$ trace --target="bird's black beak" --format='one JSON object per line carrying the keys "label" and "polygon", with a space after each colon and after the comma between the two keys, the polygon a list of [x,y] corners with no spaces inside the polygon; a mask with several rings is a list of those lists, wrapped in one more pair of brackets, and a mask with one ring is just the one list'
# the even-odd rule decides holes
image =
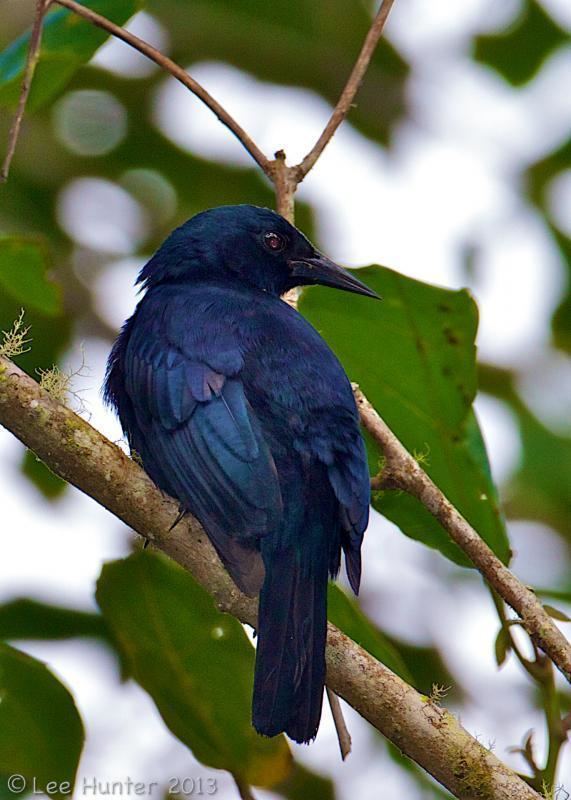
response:
{"label": "bird's black beak", "polygon": [[324,285],[356,293],[377,299],[381,299],[376,293],[343,268],[338,265],[323,254],[316,252],[314,256],[291,260],[290,265],[293,285]]}

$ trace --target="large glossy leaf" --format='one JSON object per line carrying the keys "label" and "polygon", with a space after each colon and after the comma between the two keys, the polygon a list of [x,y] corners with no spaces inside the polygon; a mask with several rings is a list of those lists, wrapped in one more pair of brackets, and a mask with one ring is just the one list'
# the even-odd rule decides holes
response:
{"label": "large glossy leaf", "polygon": [[548,56],[559,46],[569,41],[569,36],[547,13],[541,3],[536,0],[525,0],[515,21],[504,30],[497,33],[478,36],[475,40],[474,56],[476,60],[493,68],[512,84],[516,86],[524,84],[534,76]]}
{"label": "large glossy leaf", "polygon": [[[89,60],[100,46],[104,43],[108,36],[105,32],[66,9],[59,8],[49,12],[45,19],[40,57],[29,98],[29,105],[32,109],[46,103],[63,88],[78,68]],[[28,31],[0,54],[0,106],[12,106],[16,104],[25,67],[30,35]],[[87,0],[83,4],[118,24],[124,24],[143,4],[137,0]]]}
{"label": "large glossy leaf", "polygon": [[84,738],[83,726],[71,694],[54,676],[43,663],[5,644],[0,643],[0,777],[0,782],[4,784],[4,779],[13,774],[21,775],[25,779],[28,790],[36,789],[35,794],[47,791],[51,797],[62,798],[71,796]]}
{"label": "large glossy leaf", "polygon": [[167,726],[204,764],[229,771],[250,784],[270,786],[285,779],[291,767],[291,755],[284,736],[267,739],[257,735],[251,725],[251,700],[253,676],[254,650],[240,624],[233,618],[218,612],[211,597],[181,568],[163,556],[147,552],[140,552],[126,559],[106,565],[98,582],[97,599],[132,675],[153,698]]}
{"label": "large glossy leaf", "polygon": [[[288,85],[297,85],[311,89],[324,97],[332,104],[336,103],[357,57],[372,20],[366,5],[358,0],[329,0],[325,3],[302,0],[291,2],[262,2],[258,0],[195,0],[190,3],[185,0],[150,0],[148,6],[171,30],[174,58],[184,65],[202,60],[222,61],[253,74],[262,80]],[[385,142],[389,139],[392,129],[406,112],[406,84],[409,68],[403,58],[385,37],[381,40],[350,116],[350,121],[367,135]]]}
{"label": "large glossy leaf", "polygon": [[[325,337],[340,358],[352,380],[356,381],[387,423],[408,449],[422,457],[424,468],[449,499],[471,523],[504,562],[509,558],[508,541],[489,467],[485,448],[472,406],[476,390],[475,352],[474,342],[477,326],[477,309],[467,291],[452,291],[416,281],[384,267],[372,267],[359,270],[359,277],[383,297],[382,303],[321,288],[307,290],[299,308]],[[451,559],[467,565],[468,561],[442,528],[417,500],[400,492],[385,492],[374,496],[374,506],[408,535],[438,549]],[[371,465],[376,472],[381,455],[373,443],[369,442]]]}

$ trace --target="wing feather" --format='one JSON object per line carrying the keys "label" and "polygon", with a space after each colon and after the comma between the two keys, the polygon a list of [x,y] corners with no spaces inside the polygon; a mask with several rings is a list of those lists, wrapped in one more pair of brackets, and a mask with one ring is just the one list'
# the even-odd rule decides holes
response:
{"label": "wing feather", "polygon": [[275,530],[281,519],[282,503],[276,467],[258,421],[246,398],[243,385],[236,375],[228,376],[216,371],[203,361],[189,357],[155,338],[152,343],[130,339],[128,356],[125,360],[125,384],[140,430],[141,441],[130,443],[141,455],[146,469],[154,480],[200,520],[233,578],[244,591],[253,595],[260,589],[264,573],[258,545],[259,538]]}

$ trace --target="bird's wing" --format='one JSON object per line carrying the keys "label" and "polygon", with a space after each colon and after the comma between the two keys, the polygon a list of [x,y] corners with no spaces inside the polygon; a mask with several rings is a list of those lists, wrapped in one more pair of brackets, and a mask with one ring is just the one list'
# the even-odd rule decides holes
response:
{"label": "bird's wing", "polygon": [[[328,412],[323,411],[316,415],[316,423],[313,434],[305,439],[305,447],[310,446],[312,455],[325,464],[329,481],[339,504],[341,527],[341,542],[345,555],[348,577],[353,590],[358,594],[361,572],[361,558],[360,551],[364,533],[367,527],[369,516],[370,492],[370,482],[365,445],[358,428],[358,421],[347,409],[335,408]],[[330,570],[333,574],[339,569],[339,556],[331,559]]]}
{"label": "bird's wing", "polygon": [[281,496],[275,465],[259,424],[247,400],[242,383],[237,375],[226,375],[200,360],[177,350],[164,339],[131,337],[125,364],[125,387],[133,406],[142,440],[130,443],[140,454],[145,468],[157,483],[176,498],[201,521],[231,575],[239,586],[249,594],[256,594],[263,580],[263,567],[256,540],[277,526],[281,517]]}
{"label": "bird's wing", "polygon": [[368,524],[370,497],[370,481],[364,444],[361,436],[357,434],[351,451],[343,453],[342,457],[338,456],[328,468],[329,479],[340,505],[342,529],[341,542],[344,551],[348,577],[355,594],[359,591],[361,572],[361,546],[364,534]]}

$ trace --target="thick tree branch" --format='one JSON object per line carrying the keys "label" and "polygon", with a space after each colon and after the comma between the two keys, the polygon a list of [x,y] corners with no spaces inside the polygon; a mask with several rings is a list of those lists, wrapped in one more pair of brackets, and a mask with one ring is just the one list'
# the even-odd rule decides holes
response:
{"label": "thick tree branch", "polygon": [[386,463],[381,475],[380,487],[395,488],[403,490],[417,498],[441,524],[453,540],[468,556],[486,580],[496,591],[520,616],[524,627],[535,644],[547,654],[567,679],[571,682],[571,646],[547,613],[534,593],[520,582],[498,558],[470,525],[447,499],[383,421],[358,387],[353,387],[362,423],[382,449]]}
{"label": "thick tree branch", "polygon": [[[0,357],[0,421],[56,473],[86,493],[183,566],[212,594],[221,609],[252,625],[256,625],[257,603],[239,592],[221,564],[205,533],[196,520],[187,516],[169,531],[178,514],[177,503],[157,489],[139,466],[79,416],[53,399],[32,379],[6,358]],[[540,800],[538,794],[467,732],[451,714],[420,694],[332,625],[328,626],[327,647],[327,681],[329,688],[342,697],[404,753],[424,768],[461,800]]]}

